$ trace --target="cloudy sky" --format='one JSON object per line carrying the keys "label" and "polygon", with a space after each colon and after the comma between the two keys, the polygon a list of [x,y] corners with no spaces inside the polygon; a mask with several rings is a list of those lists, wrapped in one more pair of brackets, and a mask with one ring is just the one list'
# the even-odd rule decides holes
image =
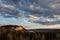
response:
{"label": "cloudy sky", "polygon": [[8,24],[17,25],[30,26],[35,26],[36,28],[36,26],[40,27],[42,25],[53,25],[60,24],[60,0],[0,0],[0,24],[3,25],[10,25]]}

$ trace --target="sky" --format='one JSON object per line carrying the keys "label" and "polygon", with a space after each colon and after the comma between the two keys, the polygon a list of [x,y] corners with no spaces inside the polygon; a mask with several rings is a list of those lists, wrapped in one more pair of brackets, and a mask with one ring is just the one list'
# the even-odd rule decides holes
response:
{"label": "sky", "polygon": [[0,0],[0,24],[3,25],[18,25],[29,26],[36,27],[36,26],[40,27],[42,25],[53,25],[60,24],[60,0]]}

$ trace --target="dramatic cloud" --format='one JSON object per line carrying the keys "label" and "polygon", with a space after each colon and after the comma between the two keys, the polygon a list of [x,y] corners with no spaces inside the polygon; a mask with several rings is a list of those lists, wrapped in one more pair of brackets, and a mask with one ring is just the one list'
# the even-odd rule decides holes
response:
{"label": "dramatic cloud", "polygon": [[[43,24],[47,24],[48,25],[48,24],[55,24],[56,23],[56,24],[59,24],[60,23],[60,0],[0,0],[0,16],[6,17],[5,18],[19,18],[20,19],[21,18],[22,19],[24,19],[23,21],[28,23],[32,23],[35,24],[35,23],[44,25]],[[26,20],[25,19],[26,19]],[[24,20],[25,20],[25,21]]]}

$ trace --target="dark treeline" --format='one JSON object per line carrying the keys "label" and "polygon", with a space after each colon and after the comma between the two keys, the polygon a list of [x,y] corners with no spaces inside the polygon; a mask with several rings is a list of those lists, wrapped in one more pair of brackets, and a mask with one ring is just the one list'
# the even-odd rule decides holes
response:
{"label": "dark treeline", "polygon": [[45,32],[40,30],[39,32],[31,31],[30,32],[26,30],[22,27],[24,26],[19,26],[21,27],[23,28],[23,30],[14,30],[18,27],[20,27],[18,26],[14,25],[4,25],[6,26],[1,26],[0,29],[0,40],[60,40],[60,32],[56,32],[53,30],[51,30],[55,32]]}

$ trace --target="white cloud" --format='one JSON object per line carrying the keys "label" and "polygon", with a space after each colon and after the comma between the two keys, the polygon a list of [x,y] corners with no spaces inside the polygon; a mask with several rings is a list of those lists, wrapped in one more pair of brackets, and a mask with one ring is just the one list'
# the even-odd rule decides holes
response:
{"label": "white cloud", "polygon": [[34,6],[32,5],[29,6],[30,10],[34,10]]}
{"label": "white cloud", "polygon": [[15,8],[15,6],[4,4],[0,4],[0,7],[4,8],[13,9]]}
{"label": "white cloud", "polygon": [[55,19],[56,18],[58,20],[60,20],[60,15],[53,15]]}
{"label": "white cloud", "polygon": [[60,7],[60,3],[52,3],[54,4],[50,4],[49,7],[52,7],[50,8],[56,9]]}
{"label": "white cloud", "polygon": [[39,17],[33,15],[29,15],[29,19],[31,22],[36,21],[40,20],[39,19]]}

